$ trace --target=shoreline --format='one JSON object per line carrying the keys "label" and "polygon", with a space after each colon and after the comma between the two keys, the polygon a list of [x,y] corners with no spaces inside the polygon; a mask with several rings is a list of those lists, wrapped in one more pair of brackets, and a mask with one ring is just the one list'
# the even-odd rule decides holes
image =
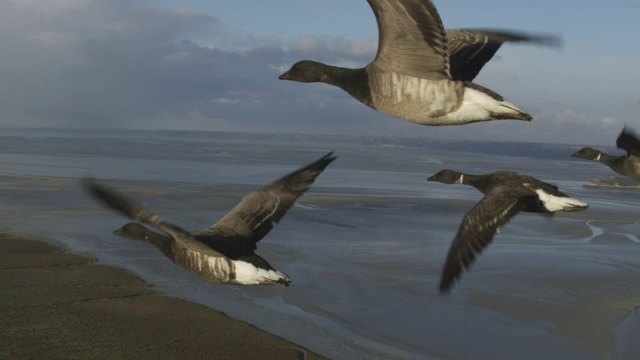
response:
{"label": "shoreline", "polygon": [[51,242],[4,232],[0,237],[0,285],[3,294],[0,301],[3,311],[0,334],[0,358],[35,358],[43,356],[59,358],[181,358],[199,359],[222,358],[245,359],[323,359],[311,351],[205,306],[161,294],[139,277],[124,269],[96,263],[95,259],[69,252]]}

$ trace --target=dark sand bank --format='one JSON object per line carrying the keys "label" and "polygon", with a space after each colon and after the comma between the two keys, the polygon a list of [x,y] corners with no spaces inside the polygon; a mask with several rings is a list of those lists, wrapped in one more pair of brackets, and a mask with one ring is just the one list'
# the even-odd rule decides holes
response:
{"label": "dark sand bank", "polygon": [[319,359],[320,357],[292,343],[200,305],[158,294],[147,283],[123,269],[95,264],[91,258],[65,252],[55,246],[9,234],[0,234],[0,307],[3,313],[0,317],[0,359],[65,358],[155,359],[160,358],[215,359]]}

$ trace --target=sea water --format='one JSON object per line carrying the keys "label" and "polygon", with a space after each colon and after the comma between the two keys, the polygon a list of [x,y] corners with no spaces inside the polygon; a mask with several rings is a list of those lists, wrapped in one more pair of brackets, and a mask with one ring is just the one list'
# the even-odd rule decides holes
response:
{"label": "sea water", "polygon": [[[0,135],[0,229],[59,241],[72,251],[96,256],[100,262],[126,268],[145,279],[161,292],[207,305],[327,356],[342,359],[383,358],[413,359],[434,358],[558,358],[595,359],[605,357],[640,358],[640,316],[634,310],[640,303],[640,190],[584,187],[586,182],[615,175],[604,165],[570,157],[580,145],[472,142],[400,138],[191,132],[6,130]],[[78,178],[95,177],[129,196],[166,220],[194,231],[214,224],[247,193],[319,158],[331,150],[338,157],[288,213],[258,245],[258,253],[293,280],[290,287],[221,285],[209,283],[176,266],[151,245],[114,236],[111,232],[129,220],[103,207],[82,191]],[[520,172],[554,184],[573,197],[591,204],[586,211],[545,216],[522,213],[505,225],[448,296],[438,295],[437,287],[444,259],[464,214],[483,197],[473,187],[427,182],[425,178],[445,168],[476,174],[505,170]],[[604,152],[617,153],[613,148],[602,147]]]}

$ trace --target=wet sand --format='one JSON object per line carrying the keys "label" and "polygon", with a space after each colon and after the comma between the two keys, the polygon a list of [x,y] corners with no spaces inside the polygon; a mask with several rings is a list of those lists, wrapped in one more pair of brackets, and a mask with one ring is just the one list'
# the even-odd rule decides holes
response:
{"label": "wet sand", "polygon": [[203,306],[159,294],[149,285],[128,271],[114,267],[95,264],[93,259],[70,253],[47,243],[9,234],[0,234],[0,306],[3,310],[0,319],[0,358],[116,358],[258,359],[319,359],[322,358],[294,344]]}

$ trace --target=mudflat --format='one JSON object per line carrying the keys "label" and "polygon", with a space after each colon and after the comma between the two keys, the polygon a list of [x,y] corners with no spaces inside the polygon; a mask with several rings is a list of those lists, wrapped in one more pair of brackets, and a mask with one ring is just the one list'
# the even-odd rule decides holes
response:
{"label": "mudflat", "polygon": [[203,306],[156,293],[150,285],[126,270],[97,264],[91,258],[67,252],[51,244],[11,234],[0,234],[0,307],[3,313],[0,317],[0,358],[12,359],[49,358],[169,359],[321,359],[318,355],[276,336],[269,334],[250,325]]}

